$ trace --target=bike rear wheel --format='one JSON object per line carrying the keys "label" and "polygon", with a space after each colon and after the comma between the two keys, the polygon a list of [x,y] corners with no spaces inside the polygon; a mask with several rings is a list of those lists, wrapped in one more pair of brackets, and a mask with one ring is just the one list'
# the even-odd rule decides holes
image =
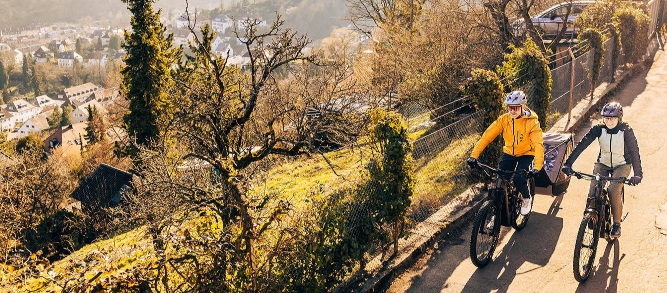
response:
{"label": "bike rear wheel", "polygon": [[587,212],[584,216],[580,225],[576,240],[574,252],[573,265],[573,271],[575,279],[579,282],[583,282],[589,277],[594,261],[599,237],[597,223],[598,219],[596,215]]}
{"label": "bike rear wheel", "polygon": [[488,264],[492,258],[496,246],[499,238],[500,226],[500,220],[497,216],[497,206],[495,205],[493,200],[487,200],[482,206],[477,213],[474,220],[470,244],[470,258],[474,265],[478,267],[482,267]]}

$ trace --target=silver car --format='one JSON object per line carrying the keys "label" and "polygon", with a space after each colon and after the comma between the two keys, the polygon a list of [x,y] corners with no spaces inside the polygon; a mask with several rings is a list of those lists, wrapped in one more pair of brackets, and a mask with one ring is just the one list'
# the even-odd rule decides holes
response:
{"label": "silver car", "polygon": [[[572,3],[572,7],[569,15],[566,21],[567,10],[570,3],[566,2],[553,6],[532,18],[532,21],[538,32],[544,38],[552,38],[556,36],[563,26],[565,21],[567,26],[565,37],[575,37],[578,31],[574,24],[577,16],[581,14],[586,7],[595,3],[597,1],[576,1]],[[516,22],[517,33],[523,33],[525,26],[523,19],[521,19]]]}

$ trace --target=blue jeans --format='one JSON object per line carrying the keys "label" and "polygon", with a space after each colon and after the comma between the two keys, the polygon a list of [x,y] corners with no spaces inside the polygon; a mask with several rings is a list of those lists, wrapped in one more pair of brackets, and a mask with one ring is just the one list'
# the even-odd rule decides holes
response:
{"label": "blue jeans", "polygon": [[[516,157],[508,154],[503,154],[503,155],[499,164],[499,169],[507,171],[529,170],[534,160],[534,156],[530,155],[525,155]],[[514,185],[524,198],[529,198],[530,196],[527,177],[523,174],[515,174],[513,181]],[[509,180],[511,175],[503,175],[505,179]]]}

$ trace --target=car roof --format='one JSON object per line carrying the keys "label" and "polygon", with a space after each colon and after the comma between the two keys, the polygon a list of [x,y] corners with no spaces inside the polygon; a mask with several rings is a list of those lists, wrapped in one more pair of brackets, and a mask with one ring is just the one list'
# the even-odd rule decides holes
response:
{"label": "car roof", "polygon": [[550,9],[554,8],[568,5],[571,3],[574,5],[581,4],[585,4],[589,5],[594,4],[599,1],[591,0],[586,0],[582,1],[578,1],[566,2],[562,2],[549,8]]}

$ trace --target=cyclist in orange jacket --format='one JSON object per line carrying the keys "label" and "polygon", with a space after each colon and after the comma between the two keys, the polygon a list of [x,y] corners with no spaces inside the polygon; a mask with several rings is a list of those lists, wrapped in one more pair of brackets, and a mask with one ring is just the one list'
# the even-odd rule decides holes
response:
{"label": "cyclist in orange jacket", "polygon": [[[475,166],[481,152],[502,132],[504,141],[503,154],[499,164],[499,169],[510,171],[521,170],[529,171],[535,177],[544,164],[544,148],[542,132],[537,115],[526,106],[527,99],[524,91],[514,91],[505,96],[505,102],[509,112],[502,115],[488,127],[473,149],[471,154],[467,161],[471,166]],[[532,210],[532,196],[529,190],[527,177],[523,174],[519,173],[514,176],[514,184],[522,195],[523,199],[521,210],[521,214],[526,215]]]}

